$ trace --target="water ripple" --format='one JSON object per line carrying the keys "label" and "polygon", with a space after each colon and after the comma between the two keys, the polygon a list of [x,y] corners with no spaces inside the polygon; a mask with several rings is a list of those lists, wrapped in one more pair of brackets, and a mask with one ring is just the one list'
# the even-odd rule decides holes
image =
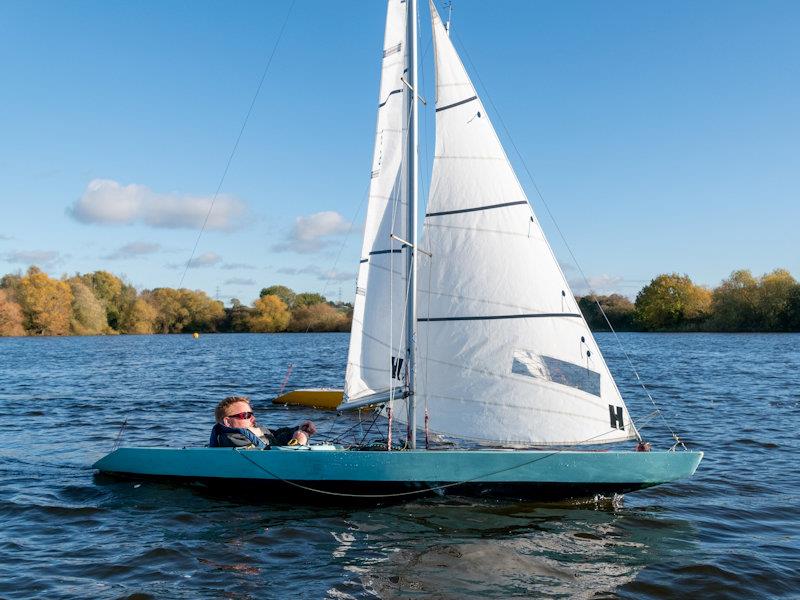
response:
{"label": "water ripple", "polygon": [[[0,440],[0,598],[247,598],[292,595],[311,598],[559,598],[792,597],[800,587],[800,473],[794,463],[800,449],[800,335],[623,334],[625,345],[665,416],[689,444],[707,455],[693,479],[619,498],[543,505],[514,504],[447,497],[379,508],[313,508],[210,493],[203,488],[119,481],[93,474],[90,465],[110,449],[126,419],[125,445],[202,445],[206,440],[215,402],[232,392],[250,395],[261,418],[271,426],[285,426],[312,417],[323,431],[341,431],[358,424],[346,415],[334,421],[330,413],[270,406],[290,362],[295,365],[290,386],[341,386],[348,335],[274,335],[138,336],[125,337],[0,339],[0,425],[7,434]],[[630,373],[612,337],[597,336],[633,415],[648,415],[654,409]],[[658,448],[670,447],[672,438],[656,417],[642,431]]]}

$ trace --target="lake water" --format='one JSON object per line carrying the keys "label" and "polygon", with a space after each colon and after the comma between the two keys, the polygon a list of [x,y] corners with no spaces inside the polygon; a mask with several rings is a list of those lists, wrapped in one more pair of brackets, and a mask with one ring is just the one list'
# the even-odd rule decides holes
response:
{"label": "lake water", "polygon": [[[126,418],[123,445],[201,445],[206,443],[216,401],[233,393],[250,395],[262,421],[278,427],[311,417],[323,432],[352,425],[329,413],[269,406],[291,361],[295,365],[289,387],[341,386],[348,334],[230,335],[69,338],[0,339],[0,598],[510,598],[757,598],[800,597],[800,335],[622,334],[621,340],[669,421],[690,447],[707,453],[693,479],[608,500],[543,505],[436,498],[377,508],[319,508],[211,495],[203,489],[97,478],[89,466],[111,448]],[[670,447],[670,436],[653,413],[611,335],[597,336],[632,412],[645,436],[659,449]]]}

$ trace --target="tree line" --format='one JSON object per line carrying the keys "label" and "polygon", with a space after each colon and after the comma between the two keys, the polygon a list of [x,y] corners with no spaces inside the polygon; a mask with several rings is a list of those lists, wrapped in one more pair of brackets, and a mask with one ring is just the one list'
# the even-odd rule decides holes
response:
{"label": "tree line", "polygon": [[330,302],[323,296],[314,292],[296,293],[286,286],[276,285],[262,289],[259,298],[248,306],[233,298],[229,308],[200,290],[161,288],[140,291],[114,274],[104,271],[53,278],[34,266],[25,273],[9,274],[0,278],[0,336],[47,335],[89,335],[217,332],[293,332],[350,331],[352,316],[351,304]]}
{"label": "tree line", "polygon": [[737,270],[713,289],[694,284],[688,276],[675,273],[658,275],[639,291],[634,302],[618,294],[602,296],[590,295],[578,298],[578,304],[592,330],[610,330],[603,313],[616,331],[701,331],[724,332],[800,332],[800,285],[786,269],[778,269],[757,278],[748,270]]}
{"label": "tree line", "polygon": [[[161,288],[140,291],[107,270],[53,279],[35,266],[25,272],[0,277],[0,336],[138,334],[212,332],[307,332],[350,331],[352,319],[352,304],[330,302],[322,295],[311,292],[297,293],[282,284],[262,288],[258,299],[248,306],[234,298],[229,308],[200,290]],[[783,268],[757,277],[747,270],[735,271],[714,289],[694,284],[688,276],[675,273],[658,275],[639,291],[634,302],[619,294],[578,296],[578,304],[591,329],[597,331],[609,330],[609,323],[619,331],[800,332],[800,284]]]}

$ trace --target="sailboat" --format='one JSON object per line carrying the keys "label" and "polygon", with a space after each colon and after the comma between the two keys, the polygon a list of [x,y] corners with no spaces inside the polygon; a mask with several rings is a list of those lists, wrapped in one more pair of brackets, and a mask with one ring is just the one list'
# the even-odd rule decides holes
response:
{"label": "sailboat", "polygon": [[[384,499],[430,493],[513,497],[530,500],[631,492],[693,475],[704,454],[689,450],[639,451],[647,449],[581,312],[482,103],[432,1],[430,5],[436,72],[436,146],[422,239],[418,240],[418,177],[417,0],[388,0],[373,166],[348,357],[342,411],[376,407],[388,423],[389,442],[381,449],[320,445],[279,447],[266,451],[208,448],[118,448],[98,461],[93,468],[112,475],[165,478],[210,483],[266,483],[275,495],[281,490],[310,499],[325,497]],[[390,435],[395,424],[405,424],[407,434],[403,449],[394,448]],[[599,451],[605,444],[631,443],[630,449]],[[453,442],[431,448],[431,439]]]}

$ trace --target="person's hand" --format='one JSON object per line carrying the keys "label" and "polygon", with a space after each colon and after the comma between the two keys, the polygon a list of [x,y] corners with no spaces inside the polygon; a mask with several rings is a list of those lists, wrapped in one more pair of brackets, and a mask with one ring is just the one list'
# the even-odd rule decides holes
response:
{"label": "person's hand", "polygon": [[314,435],[317,431],[316,427],[313,422],[309,421],[305,421],[299,426],[299,431],[304,432],[309,436]]}
{"label": "person's hand", "polygon": [[308,445],[308,436],[305,432],[298,430],[292,436],[291,440],[295,440],[297,444],[302,445]]}

